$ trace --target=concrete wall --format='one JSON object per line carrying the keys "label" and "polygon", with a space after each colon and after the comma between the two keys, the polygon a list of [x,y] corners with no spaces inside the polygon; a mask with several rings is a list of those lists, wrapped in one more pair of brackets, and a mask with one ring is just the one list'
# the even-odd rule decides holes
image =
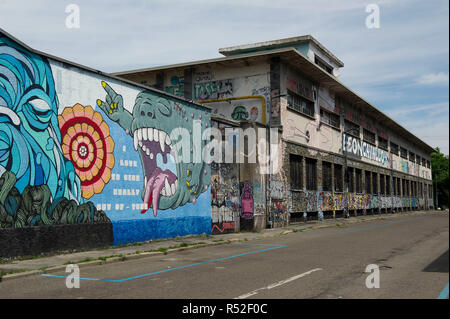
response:
{"label": "concrete wall", "polygon": [[[210,125],[210,110],[160,92],[148,90],[31,52],[6,37],[0,36],[0,238],[8,238],[15,249],[0,248],[0,256],[11,254],[30,254],[59,249],[111,244],[121,244],[158,238],[211,232],[210,179],[210,166],[203,162],[175,163],[173,146],[178,136],[171,134],[175,128],[187,129],[192,134],[194,120],[198,122],[202,131]],[[73,225],[73,234],[79,235],[78,244],[63,234],[71,233],[59,225]],[[205,143],[195,144],[190,136],[191,155],[202,149]],[[45,241],[45,245],[37,244],[32,247],[24,242]],[[105,226],[82,228],[81,224],[100,224]],[[82,245],[83,239],[90,242]],[[16,247],[24,247],[23,252]]]}

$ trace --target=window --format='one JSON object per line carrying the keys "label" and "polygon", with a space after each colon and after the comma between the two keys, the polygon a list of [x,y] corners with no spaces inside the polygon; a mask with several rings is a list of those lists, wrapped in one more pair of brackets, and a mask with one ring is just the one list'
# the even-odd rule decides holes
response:
{"label": "window", "polygon": [[389,175],[386,175],[386,195],[391,195],[391,192],[390,187],[391,189],[390,185],[391,187],[391,182],[390,178],[391,179]]}
{"label": "window", "polygon": [[385,175],[381,174],[380,175],[380,192],[383,196],[385,193]]}
{"label": "window", "polygon": [[345,127],[345,133],[350,134],[354,136],[359,138],[360,134],[360,129],[359,125],[353,123],[347,120],[344,121]]}
{"label": "window", "polygon": [[322,162],[322,180],[323,184],[322,187],[324,191],[331,191],[332,189],[332,182],[331,167],[331,163],[327,162]]}
{"label": "window", "polygon": [[316,160],[312,159],[306,158],[306,189],[309,190],[316,190]]}
{"label": "window", "polygon": [[329,112],[326,111],[322,109],[320,111],[320,118],[321,122],[328,124],[338,129],[340,129],[340,117],[336,114]]}
{"label": "window", "polygon": [[403,197],[407,196],[406,189],[406,180],[404,179],[402,179],[402,196],[405,196]]}
{"label": "window", "polygon": [[378,137],[378,147],[385,150],[388,150],[388,141],[385,139],[379,136]]}
{"label": "window", "polygon": [[409,159],[411,162],[415,162],[416,161],[415,154],[413,152],[409,152]]}
{"label": "window", "polygon": [[422,158],[422,166],[424,166],[425,168],[426,164],[426,159],[424,158]]}
{"label": "window", "polygon": [[401,179],[399,178],[397,178],[397,192],[400,197],[401,194]]}
{"label": "window", "polygon": [[291,189],[302,189],[302,180],[303,175],[302,168],[302,157],[298,155],[290,154],[289,158],[290,160],[290,169]]}
{"label": "window", "polygon": [[391,142],[390,145],[391,153],[397,155],[398,155],[399,151],[399,148],[397,144]]}
{"label": "window", "polygon": [[371,143],[375,145],[375,134],[366,129],[363,129],[363,140],[367,142]]}
{"label": "window", "polygon": [[356,169],[355,172],[355,184],[356,192],[358,193],[362,193],[362,171],[360,169]]}
{"label": "window", "polygon": [[427,160],[426,163],[427,163],[426,167],[429,168],[431,167],[431,164],[429,160]]}
{"label": "window", "polygon": [[343,191],[343,187],[342,170],[342,165],[336,164],[334,164],[334,187],[336,192],[341,192]]}
{"label": "window", "polygon": [[416,155],[416,163],[419,165],[421,165],[421,157],[418,155]]}
{"label": "window", "polygon": [[323,60],[316,55],[315,56],[315,64],[316,64],[327,72],[331,74],[332,74],[333,68]]}
{"label": "window", "polygon": [[370,179],[371,173],[370,171],[365,171],[365,190],[367,194],[370,194],[371,193],[370,189],[371,187],[371,183]]}
{"label": "window", "polygon": [[312,117],[314,116],[314,103],[296,94],[289,91],[288,94],[288,107],[294,110],[302,113]]}
{"label": "window", "polygon": [[373,172],[372,173],[372,192],[373,194],[377,194],[378,193],[377,178],[377,173]]}
{"label": "window", "polygon": [[348,192],[354,192],[354,177],[353,173],[354,169],[352,167],[348,167]]}
{"label": "window", "polygon": [[393,180],[392,187],[392,195],[395,196],[397,195],[397,189],[396,185],[397,181],[396,182],[397,178],[395,177],[393,177],[392,182]]}
{"label": "window", "polygon": [[423,186],[421,185],[423,185],[420,181],[418,185],[419,187],[419,196],[422,197],[423,197]]}
{"label": "window", "polygon": [[400,148],[400,155],[402,158],[407,159],[407,155],[408,153],[406,149],[401,147]]}

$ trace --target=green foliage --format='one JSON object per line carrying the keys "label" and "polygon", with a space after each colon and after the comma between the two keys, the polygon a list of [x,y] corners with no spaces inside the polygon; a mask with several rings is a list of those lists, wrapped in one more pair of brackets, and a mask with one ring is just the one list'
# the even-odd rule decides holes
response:
{"label": "green foliage", "polygon": [[436,148],[436,152],[431,154],[432,173],[433,181],[433,192],[436,192],[436,186],[437,184],[438,203],[439,207],[445,208],[449,208],[449,156],[441,153],[439,148]]}

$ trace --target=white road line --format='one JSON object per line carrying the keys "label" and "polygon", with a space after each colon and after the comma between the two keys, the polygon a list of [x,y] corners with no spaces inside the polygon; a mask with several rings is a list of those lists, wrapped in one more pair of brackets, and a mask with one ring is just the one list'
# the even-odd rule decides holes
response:
{"label": "white road line", "polygon": [[284,280],[279,281],[262,288],[260,288],[246,294],[244,294],[233,299],[245,299],[254,295],[258,294],[258,291],[266,289],[271,289],[285,284],[303,277],[308,275],[314,272],[322,270],[322,268],[316,268],[306,272],[289,278]]}

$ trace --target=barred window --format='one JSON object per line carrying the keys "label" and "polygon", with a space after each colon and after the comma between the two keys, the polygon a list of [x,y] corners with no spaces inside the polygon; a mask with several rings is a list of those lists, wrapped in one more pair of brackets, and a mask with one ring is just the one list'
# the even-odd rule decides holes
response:
{"label": "barred window", "polygon": [[399,146],[396,144],[391,142],[390,145],[391,153],[397,155],[399,154]]}
{"label": "barred window", "polygon": [[370,179],[371,173],[370,171],[365,171],[365,190],[367,194],[370,194],[371,193],[370,189],[371,187],[371,183]]}
{"label": "barred window", "polygon": [[388,141],[385,139],[379,136],[378,137],[378,147],[385,150],[388,150]]}
{"label": "barred window", "polygon": [[326,111],[322,109],[320,111],[320,118],[321,122],[328,124],[338,129],[340,128],[340,119],[339,115],[329,112]]}
{"label": "barred window", "polygon": [[386,195],[391,195],[391,188],[390,190],[391,186],[390,188],[391,184],[391,177],[388,175],[386,175]]}
{"label": "barred window", "polygon": [[362,193],[362,171],[360,169],[356,169],[355,172],[355,184],[356,192],[358,193]]}
{"label": "barred window", "polygon": [[360,134],[360,129],[359,125],[353,123],[347,120],[344,121],[345,127],[345,132],[359,138]]}
{"label": "barred window", "polygon": [[401,147],[400,148],[400,155],[402,158],[407,159],[407,155],[408,153],[406,149]]}
{"label": "barred window", "polygon": [[322,162],[322,179],[323,183],[322,187],[324,191],[331,191],[332,187],[332,182],[331,167],[331,163],[327,162]]}
{"label": "barred window", "polygon": [[354,178],[353,173],[354,169],[352,167],[348,167],[348,173],[347,171],[348,177],[348,192],[354,192]]}
{"label": "barred window", "polygon": [[380,175],[380,192],[383,196],[385,193],[385,175],[381,174]]}
{"label": "barred window", "polygon": [[370,131],[366,129],[363,129],[363,140],[370,143],[375,144],[375,134]]}
{"label": "barred window", "polygon": [[393,183],[392,186],[392,190],[393,196],[396,196],[397,194],[396,179],[398,178],[394,177],[392,179]]}
{"label": "barred window", "polygon": [[314,116],[314,103],[296,94],[289,91],[288,94],[288,107],[295,110],[296,111],[300,112],[312,117]]}
{"label": "barred window", "polygon": [[343,191],[343,187],[342,170],[342,165],[336,164],[334,164],[334,188],[336,192],[341,192]]}
{"label": "barred window", "polygon": [[290,171],[291,189],[301,189],[303,188],[302,183],[303,178],[302,163],[302,157],[298,155],[292,154],[291,153],[289,157],[290,161]]}
{"label": "barred window", "polygon": [[316,160],[312,159],[306,158],[306,189],[309,190],[316,190]]}
{"label": "barred window", "polygon": [[377,174],[376,172],[372,172],[372,192],[373,194],[377,194],[378,192],[377,178]]}

